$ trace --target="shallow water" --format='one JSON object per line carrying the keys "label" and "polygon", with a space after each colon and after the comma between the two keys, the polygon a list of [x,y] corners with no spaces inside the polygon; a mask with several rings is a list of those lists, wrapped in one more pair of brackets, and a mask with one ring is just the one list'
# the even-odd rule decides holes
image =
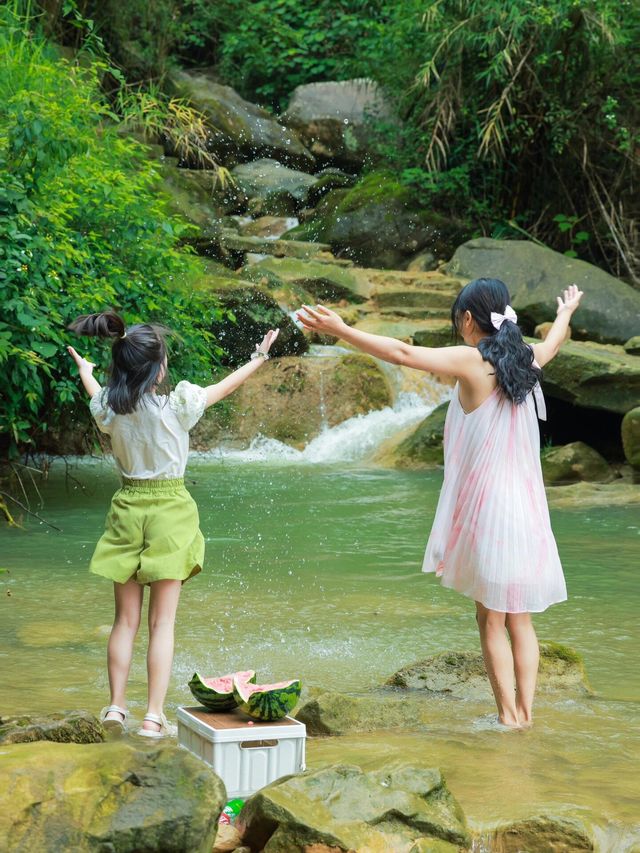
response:
{"label": "shallow water", "polygon": [[[195,668],[207,676],[244,668],[256,668],[260,681],[300,676],[307,685],[359,691],[378,684],[399,667],[421,657],[447,649],[477,649],[473,604],[419,571],[441,480],[440,472],[401,472],[354,466],[244,463],[201,459],[189,465],[189,486],[198,503],[207,546],[206,571],[185,585],[176,631],[176,656],[168,710],[191,698],[185,686]],[[533,732],[502,734],[479,730],[476,721],[492,708],[460,701],[430,700],[432,722],[427,733],[399,733],[312,742],[309,749],[310,765],[329,758],[366,763],[412,758],[441,766],[474,827],[546,810],[595,818],[603,850],[624,851],[640,833],[640,635],[637,618],[640,601],[637,574],[640,527],[637,508],[553,509],[552,516],[571,599],[534,618],[540,636],[571,645],[583,654],[596,699],[540,698]],[[2,664],[2,714],[26,710],[55,711],[71,707],[98,710],[106,701],[105,642],[112,613],[111,584],[87,573],[86,566],[117,482],[108,462],[81,462],[66,480],[62,463],[56,463],[43,490],[46,519],[62,529],[60,533],[32,519],[26,522],[27,531],[0,530],[2,602],[0,657]],[[139,718],[145,706],[144,630],[132,671],[130,706]]]}

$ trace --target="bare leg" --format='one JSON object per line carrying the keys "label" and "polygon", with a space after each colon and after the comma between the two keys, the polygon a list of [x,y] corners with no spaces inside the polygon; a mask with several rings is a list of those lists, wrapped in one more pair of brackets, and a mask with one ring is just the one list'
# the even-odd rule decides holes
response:
{"label": "bare leg", "polygon": [[[180,580],[162,580],[151,583],[148,620],[149,620],[149,643],[147,659],[148,683],[148,712],[159,715],[162,713],[165,698],[169,683],[173,658],[174,644],[174,622],[182,584]],[[149,730],[159,730],[159,725],[145,720],[142,727]]]}
{"label": "bare leg", "polygon": [[503,725],[518,726],[519,722],[517,713],[514,686],[514,664],[512,651],[506,633],[506,613],[491,610],[476,601],[477,615],[482,651],[487,672],[497,705],[499,720]]}
{"label": "bare leg", "polygon": [[[143,588],[132,579],[124,584],[114,582],[115,616],[107,648],[108,672],[111,698],[110,703],[124,708],[127,683],[132,658],[134,641],[139,626],[143,596]],[[120,715],[111,711],[106,718],[119,719]]]}
{"label": "bare leg", "polygon": [[530,725],[532,721],[532,712],[539,662],[539,648],[536,634],[529,612],[518,614],[507,614],[506,626],[511,640],[514,662],[516,685],[516,701],[518,718],[521,725]]}

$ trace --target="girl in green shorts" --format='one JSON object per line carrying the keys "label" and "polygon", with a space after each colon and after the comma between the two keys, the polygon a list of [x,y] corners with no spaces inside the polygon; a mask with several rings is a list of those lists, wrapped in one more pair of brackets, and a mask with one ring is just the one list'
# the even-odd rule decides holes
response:
{"label": "girl in green shorts", "polygon": [[90,571],[114,581],[115,617],[108,644],[108,671],[111,695],[109,705],[102,710],[101,719],[108,728],[126,729],[125,694],[135,638],[140,620],[144,586],[149,584],[148,707],[139,734],[156,738],[171,733],[163,709],[173,659],[174,621],[182,583],[201,570],[204,554],[204,540],[200,531],[197,506],[185,488],[183,478],[189,447],[189,433],[208,407],[230,394],[264,363],[279,331],[270,330],[256,349],[249,362],[218,383],[204,388],[182,380],[168,396],[156,393],[168,370],[164,329],[150,324],[139,324],[126,328],[123,319],[111,311],[79,317],[69,327],[78,334],[112,338],[112,358],[107,385],[103,389],[92,375],[94,366],[71,347],[67,349],[77,364],[81,381],[90,398],[90,410],[100,430],[110,436],[114,460],[122,479],[122,487],[114,495],[103,534],[91,560]]}

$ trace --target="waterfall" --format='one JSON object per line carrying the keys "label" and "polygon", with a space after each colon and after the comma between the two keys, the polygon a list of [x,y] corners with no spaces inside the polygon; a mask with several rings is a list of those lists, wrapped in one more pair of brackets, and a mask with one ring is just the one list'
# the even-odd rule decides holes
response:
{"label": "waterfall", "polygon": [[[335,462],[357,462],[371,457],[383,443],[399,432],[419,423],[438,405],[449,397],[450,389],[438,382],[430,375],[385,364],[384,369],[392,389],[393,404],[382,409],[355,416],[332,427],[328,426],[323,415],[324,427],[301,451],[275,439],[262,436],[255,437],[246,449],[238,449],[222,446],[197,456],[202,458],[239,463],[261,463],[329,464]],[[342,347],[312,347],[312,357],[328,357],[350,352]]]}

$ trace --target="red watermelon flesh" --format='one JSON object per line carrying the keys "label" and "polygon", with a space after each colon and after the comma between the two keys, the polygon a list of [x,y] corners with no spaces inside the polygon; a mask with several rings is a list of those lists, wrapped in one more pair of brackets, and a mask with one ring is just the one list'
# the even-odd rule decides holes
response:
{"label": "red watermelon flesh", "polygon": [[240,677],[244,683],[251,683],[256,677],[254,671],[242,671],[235,673],[231,673],[223,676],[204,678],[196,672],[188,685],[194,697],[199,702],[210,711],[225,711],[234,709],[238,704],[234,694],[234,677]]}

